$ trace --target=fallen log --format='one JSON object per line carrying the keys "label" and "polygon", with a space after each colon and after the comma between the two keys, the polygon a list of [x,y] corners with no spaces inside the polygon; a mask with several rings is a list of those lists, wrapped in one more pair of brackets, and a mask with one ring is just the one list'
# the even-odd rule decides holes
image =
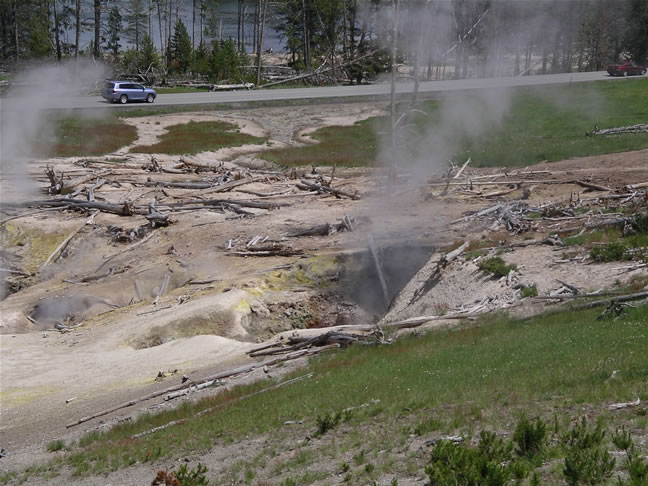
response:
{"label": "fallen log", "polygon": [[462,313],[442,315],[435,315],[415,317],[399,321],[389,322],[380,325],[384,327],[400,329],[417,327],[427,322],[438,320],[471,319],[476,317],[481,313],[477,312],[472,312],[468,313]]}
{"label": "fallen log", "polygon": [[211,200],[205,200],[185,201],[174,203],[166,204],[165,207],[175,208],[201,204],[207,206],[217,206],[221,204],[227,204],[260,209],[265,209],[269,210],[273,209],[277,209],[283,206],[289,205],[285,203],[277,203],[254,201],[238,200],[216,199]]}
{"label": "fallen log", "polygon": [[336,189],[326,186],[309,182],[302,179],[297,187],[301,189],[303,185],[304,186],[311,190],[316,190],[322,192],[328,192],[337,196],[342,196],[347,197],[354,200],[359,200],[360,196],[356,194],[352,194]]}
{"label": "fallen log", "polygon": [[[278,363],[303,357],[320,352],[326,348],[316,348],[303,350],[284,356],[272,359],[258,363],[254,363],[230,370],[214,374],[203,379],[200,383],[214,380],[218,380],[231,377],[239,374],[246,373],[263,366],[271,366]],[[91,420],[114,412],[157,397],[195,385],[196,381],[190,380],[184,383],[145,395],[141,397],[133,399],[110,408],[79,419],[77,421],[67,424],[65,428],[70,428],[81,424]],[[332,346],[337,347],[337,345]]]}
{"label": "fallen log", "polygon": [[226,192],[240,186],[252,183],[260,182],[266,180],[266,177],[262,176],[257,176],[259,177],[246,178],[232,181],[222,184],[216,186],[198,193],[197,194],[201,195],[213,193]]}
{"label": "fallen log", "polygon": [[331,226],[328,222],[323,224],[317,225],[312,227],[297,231],[286,236],[290,237],[316,236],[328,236],[331,231]]}
{"label": "fallen log", "polygon": [[434,270],[430,276],[428,277],[420,288],[416,289],[409,303],[409,305],[413,304],[425,295],[437,285],[441,278],[442,272],[446,266],[463,253],[470,243],[468,240],[454,250],[446,254],[441,255]]}
{"label": "fallen log", "polygon": [[147,187],[161,187],[168,188],[191,189],[196,190],[201,189],[205,189],[212,188],[214,185],[210,183],[202,182],[164,182],[160,181],[156,182],[149,179],[144,185]]}
{"label": "fallen log", "polygon": [[45,261],[41,266],[39,270],[41,270],[48,265],[51,261],[55,261],[58,257],[64,250],[72,239],[86,226],[86,221],[69,234],[57,247],[48,257]]}
{"label": "fallen log", "polygon": [[648,291],[642,292],[620,296],[613,297],[599,300],[579,305],[573,308],[577,310],[591,308],[603,305],[607,305],[613,303],[619,303],[626,302],[648,298]]}
{"label": "fallen log", "polygon": [[574,183],[581,186],[587,188],[597,191],[605,191],[610,192],[614,191],[612,189],[605,186],[600,185],[580,180],[578,180]]}
{"label": "fallen log", "polygon": [[298,256],[303,255],[304,251],[300,249],[284,248],[276,248],[278,249],[264,250],[234,251],[230,251],[226,253],[226,255],[243,256],[243,257],[252,256],[262,257],[279,256],[285,257]]}
{"label": "fallen log", "polygon": [[470,163],[471,162],[471,158],[468,158],[468,159],[462,166],[454,176],[453,178],[456,179],[458,179],[461,175],[465,169]]}
{"label": "fallen log", "polygon": [[84,209],[96,209],[102,212],[106,212],[122,216],[130,216],[134,214],[146,214],[146,209],[135,209],[131,208],[130,204],[126,202],[122,204],[101,203],[94,201],[88,201],[73,199],[51,199],[53,200],[29,201],[15,205],[13,206],[34,207],[49,207],[53,208]]}
{"label": "fallen log", "polygon": [[633,190],[645,188],[648,188],[648,182],[641,182],[643,183],[639,183],[630,185],[625,185],[626,189]]}
{"label": "fallen log", "polygon": [[184,423],[189,420],[196,418],[213,411],[219,408],[232,403],[238,401],[260,394],[280,388],[297,382],[312,377],[314,373],[308,373],[308,374],[288,380],[273,386],[245,395],[233,399],[201,411],[189,417],[183,419],[175,420],[148,430],[134,435],[129,438],[136,439],[176,425]]}

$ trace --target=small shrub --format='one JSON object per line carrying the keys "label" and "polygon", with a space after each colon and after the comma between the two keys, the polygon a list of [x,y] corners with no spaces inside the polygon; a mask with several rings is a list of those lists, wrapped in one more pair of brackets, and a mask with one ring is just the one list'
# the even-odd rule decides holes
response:
{"label": "small shrub", "polygon": [[297,481],[290,477],[285,479],[281,482],[280,486],[297,486]]}
{"label": "small shrub", "polygon": [[59,439],[51,441],[47,444],[47,451],[50,452],[54,452],[62,450],[65,448],[65,443],[62,439]]}
{"label": "small shrub", "polygon": [[630,433],[625,430],[625,427],[622,427],[622,429],[616,431],[612,438],[613,443],[619,450],[628,451],[633,448],[633,441]]}
{"label": "small shrub", "polygon": [[530,423],[526,416],[522,416],[514,432],[513,440],[517,446],[516,453],[521,456],[531,459],[539,455],[543,454],[545,449],[547,438],[546,423],[539,418],[537,418],[534,424]]}
{"label": "small shrub", "polygon": [[199,463],[196,468],[188,469],[186,464],[181,465],[178,470],[174,472],[175,476],[179,482],[180,486],[201,486],[208,485],[209,483],[206,477],[207,467]]}
{"label": "small shrub", "polygon": [[446,441],[439,441],[432,452],[431,463],[424,469],[433,486],[452,486],[456,485],[473,486],[481,485],[502,486],[507,485],[515,471],[511,461],[512,455],[512,442],[506,442],[491,432],[482,431],[480,435],[480,442],[477,448],[471,448]]}
{"label": "small shrub", "polygon": [[631,255],[627,252],[627,248],[623,243],[617,242],[612,242],[603,246],[591,248],[590,256],[593,261],[600,263],[618,261],[631,259]]}
{"label": "small shrub", "polygon": [[602,447],[605,432],[600,422],[593,430],[588,424],[584,417],[581,422],[575,425],[567,434],[563,441],[567,449],[564,462],[565,466],[563,472],[568,484],[572,486],[583,484],[592,486],[601,483],[611,475],[615,465],[615,459],[610,456],[609,452]]}
{"label": "small shrub", "polygon": [[640,234],[648,234],[648,212],[636,215],[632,224],[633,228]]}
{"label": "small shrub", "polygon": [[511,270],[516,270],[517,266],[513,264],[509,265],[500,257],[491,257],[493,258],[484,259],[479,262],[479,269],[496,277],[503,277],[508,275]]}
{"label": "small shrub", "polygon": [[375,467],[373,464],[369,463],[367,463],[364,468],[366,473],[369,474],[370,474],[374,471]]}
{"label": "small shrub", "polygon": [[627,482],[627,486],[646,486],[648,483],[648,463],[633,450],[628,452],[629,454],[625,465],[629,476],[629,482]]}
{"label": "small shrub", "polygon": [[350,467],[349,463],[345,462],[343,462],[341,466],[341,471],[342,473],[346,473],[346,472],[350,471]]}
{"label": "small shrub", "polygon": [[540,479],[540,475],[538,472],[534,472],[532,476],[531,477],[529,485],[532,486],[540,486],[541,484]]}
{"label": "small shrub", "polygon": [[342,419],[342,413],[338,412],[334,414],[328,413],[322,416],[318,416],[316,419],[316,427],[317,425],[316,435],[319,436],[323,435],[330,430],[334,428],[339,424]]}
{"label": "small shrub", "polygon": [[353,456],[354,462],[357,465],[361,465],[365,463],[365,452],[366,451],[362,450]]}
{"label": "small shrub", "polygon": [[526,286],[522,286],[520,289],[520,294],[522,298],[531,297],[537,297],[538,293],[536,285],[534,284],[535,285]]}

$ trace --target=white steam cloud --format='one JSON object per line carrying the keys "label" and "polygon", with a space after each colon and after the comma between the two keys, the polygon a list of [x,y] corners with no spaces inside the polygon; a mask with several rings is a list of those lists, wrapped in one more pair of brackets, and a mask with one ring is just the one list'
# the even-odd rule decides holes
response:
{"label": "white steam cloud", "polygon": [[[55,127],[49,115],[53,108],[65,108],[71,102],[101,84],[105,73],[105,67],[87,60],[79,60],[53,64],[33,66],[24,70],[13,82],[7,94],[0,102],[0,203],[14,202],[34,195],[36,189],[28,174],[28,163],[35,157],[36,140],[43,140],[52,135]],[[93,114],[87,116],[97,116]]]}

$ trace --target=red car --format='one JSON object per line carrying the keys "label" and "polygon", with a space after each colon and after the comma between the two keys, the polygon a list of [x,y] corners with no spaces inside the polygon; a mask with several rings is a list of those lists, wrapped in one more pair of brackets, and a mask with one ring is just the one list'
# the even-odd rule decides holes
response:
{"label": "red car", "polygon": [[607,72],[612,76],[618,76],[641,75],[647,73],[647,69],[645,66],[641,66],[632,61],[627,61],[620,64],[612,64],[608,65]]}

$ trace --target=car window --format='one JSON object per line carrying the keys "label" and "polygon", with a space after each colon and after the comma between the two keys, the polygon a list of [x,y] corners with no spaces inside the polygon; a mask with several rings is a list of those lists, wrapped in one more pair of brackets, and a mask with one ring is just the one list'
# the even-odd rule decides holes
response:
{"label": "car window", "polygon": [[134,85],[134,89],[144,89],[144,87],[142,85],[138,84],[134,84],[133,87]]}
{"label": "car window", "polygon": [[108,82],[106,82],[104,86],[105,88],[109,89],[113,89],[114,85],[114,83]]}

